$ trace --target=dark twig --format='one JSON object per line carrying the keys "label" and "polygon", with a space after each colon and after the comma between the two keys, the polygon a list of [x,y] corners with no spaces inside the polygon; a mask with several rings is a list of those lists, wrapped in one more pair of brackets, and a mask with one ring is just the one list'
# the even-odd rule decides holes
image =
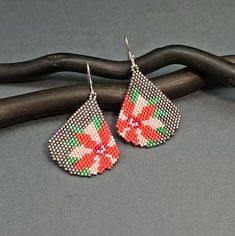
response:
{"label": "dark twig", "polygon": [[[28,61],[16,63],[6,63],[0,64],[0,82],[19,82],[32,79],[34,77],[62,71],[69,71],[85,73],[87,68],[85,66],[88,61],[92,70],[93,75],[105,77],[112,79],[127,79],[130,74],[130,61],[115,61],[81,55],[65,53],[56,53]],[[136,59],[136,62],[142,71],[146,74],[150,73],[158,69],[171,64],[179,64],[187,66],[193,71],[201,76],[209,76],[231,86],[235,86],[235,65],[219,57],[207,52],[191,47],[180,45],[172,45],[156,49]]]}
{"label": "dark twig", "polygon": [[[81,84],[81,85],[62,87],[50,89],[2,99],[0,99],[0,128],[15,124],[21,122],[48,116],[70,112],[75,111],[76,108],[87,99],[89,93],[87,84]],[[179,70],[179,71],[171,73],[167,75],[159,77],[157,80],[153,81],[168,97],[173,98],[180,97],[193,92],[199,89],[205,85],[205,81],[195,74],[186,70]],[[114,83],[110,83],[102,84],[96,83],[94,87],[98,95],[98,101],[101,106],[106,109],[115,110],[119,107],[125,93],[128,84]]]}

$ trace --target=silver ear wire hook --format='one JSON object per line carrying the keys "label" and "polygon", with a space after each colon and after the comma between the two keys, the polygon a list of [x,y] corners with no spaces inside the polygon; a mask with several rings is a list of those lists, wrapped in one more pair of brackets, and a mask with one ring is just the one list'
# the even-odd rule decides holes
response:
{"label": "silver ear wire hook", "polygon": [[133,67],[134,67],[138,66],[135,64],[134,56],[131,51],[130,48],[128,40],[129,39],[125,36],[124,38],[125,42],[125,44],[128,56],[131,62]]}
{"label": "silver ear wire hook", "polygon": [[87,76],[89,84],[90,92],[89,98],[91,99],[97,96],[96,95],[96,94],[93,88],[93,83],[91,77],[90,67],[88,63],[87,64]]}

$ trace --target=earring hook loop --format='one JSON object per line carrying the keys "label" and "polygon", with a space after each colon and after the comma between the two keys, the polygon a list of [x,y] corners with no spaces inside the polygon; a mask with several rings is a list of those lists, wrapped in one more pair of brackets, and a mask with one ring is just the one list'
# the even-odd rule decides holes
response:
{"label": "earring hook loop", "polygon": [[129,42],[127,36],[124,37],[125,45],[127,52],[129,58],[131,62],[133,67],[136,67],[137,66],[134,59],[134,54],[132,54],[129,44]]}
{"label": "earring hook loop", "polygon": [[89,83],[90,93],[89,98],[91,99],[96,97],[96,94],[93,88],[93,82],[91,78],[91,76],[90,67],[88,63],[86,64],[87,68],[87,78]]}

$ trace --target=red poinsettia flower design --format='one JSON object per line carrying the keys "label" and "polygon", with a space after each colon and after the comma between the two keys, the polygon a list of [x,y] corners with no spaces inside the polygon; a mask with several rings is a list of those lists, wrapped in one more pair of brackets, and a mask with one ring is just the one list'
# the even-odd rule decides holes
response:
{"label": "red poinsettia flower design", "polygon": [[156,119],[152,117],[156,109],[157,104],[148,105],[146,100],[140,96],[135,104],[130,99],[130,97],[126,95],[124,101],[118,120],[116,125],[117,131],[127,142],[131,142],[136,145],[145,146],[147,145],[148,140],[153,140],[155,141],[162,137],[156,130],[157,126],[163,125],[160,120]]}
{"label": "red poinsettia flower design", "polygon": [[96,130],[93,123],[89,125],[85,133],[80,133],[76,134],[76,137],[79,142],[81,146],[78,148],[77,153],[80,151],[80,155],[83,154],[79,161],[75,164],[74,168],[78,169],[80,171],[89,170],[89,174],[94,174],[101,173],[105,171],[105,169],[111,169],[114,163],[118,160],[119,150],[113,138],[106,122],[104,121],[100,130]]}

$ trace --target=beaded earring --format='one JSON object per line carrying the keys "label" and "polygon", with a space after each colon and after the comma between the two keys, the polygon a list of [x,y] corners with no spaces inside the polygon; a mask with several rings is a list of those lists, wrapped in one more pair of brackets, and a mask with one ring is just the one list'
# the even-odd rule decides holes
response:
{"label": "beaded earring", "polygon": [[73,175],[88,176],[100,174],[107,170],[112,169],[114,163],[116,163],[119,158],[119,150],[111,133],[107,123],[104,119],[102,112],[96,100],[97,95],[93,90],[89,64],[87,64],[87,73],[89,82],[90,90],[89,98],[69,119],[54,135],[49,141],[49,150],[55,162],[66,171]]}
{"label": "beaded earring", "polygon": [[134,56],[131,52],[127,38],[125,36],[125,43],[130,60],[132,65],[131,66],[132,76],[130,80],[130,83],[121,108],[116,125],[117,133],[127,141],[137,146],[146,147],[153,147],[161,144],[167,141],[174,133],[179,126],[180,120],[180,113],[178,108],[147,78],[141,73],[137,64],[135,63]]}

